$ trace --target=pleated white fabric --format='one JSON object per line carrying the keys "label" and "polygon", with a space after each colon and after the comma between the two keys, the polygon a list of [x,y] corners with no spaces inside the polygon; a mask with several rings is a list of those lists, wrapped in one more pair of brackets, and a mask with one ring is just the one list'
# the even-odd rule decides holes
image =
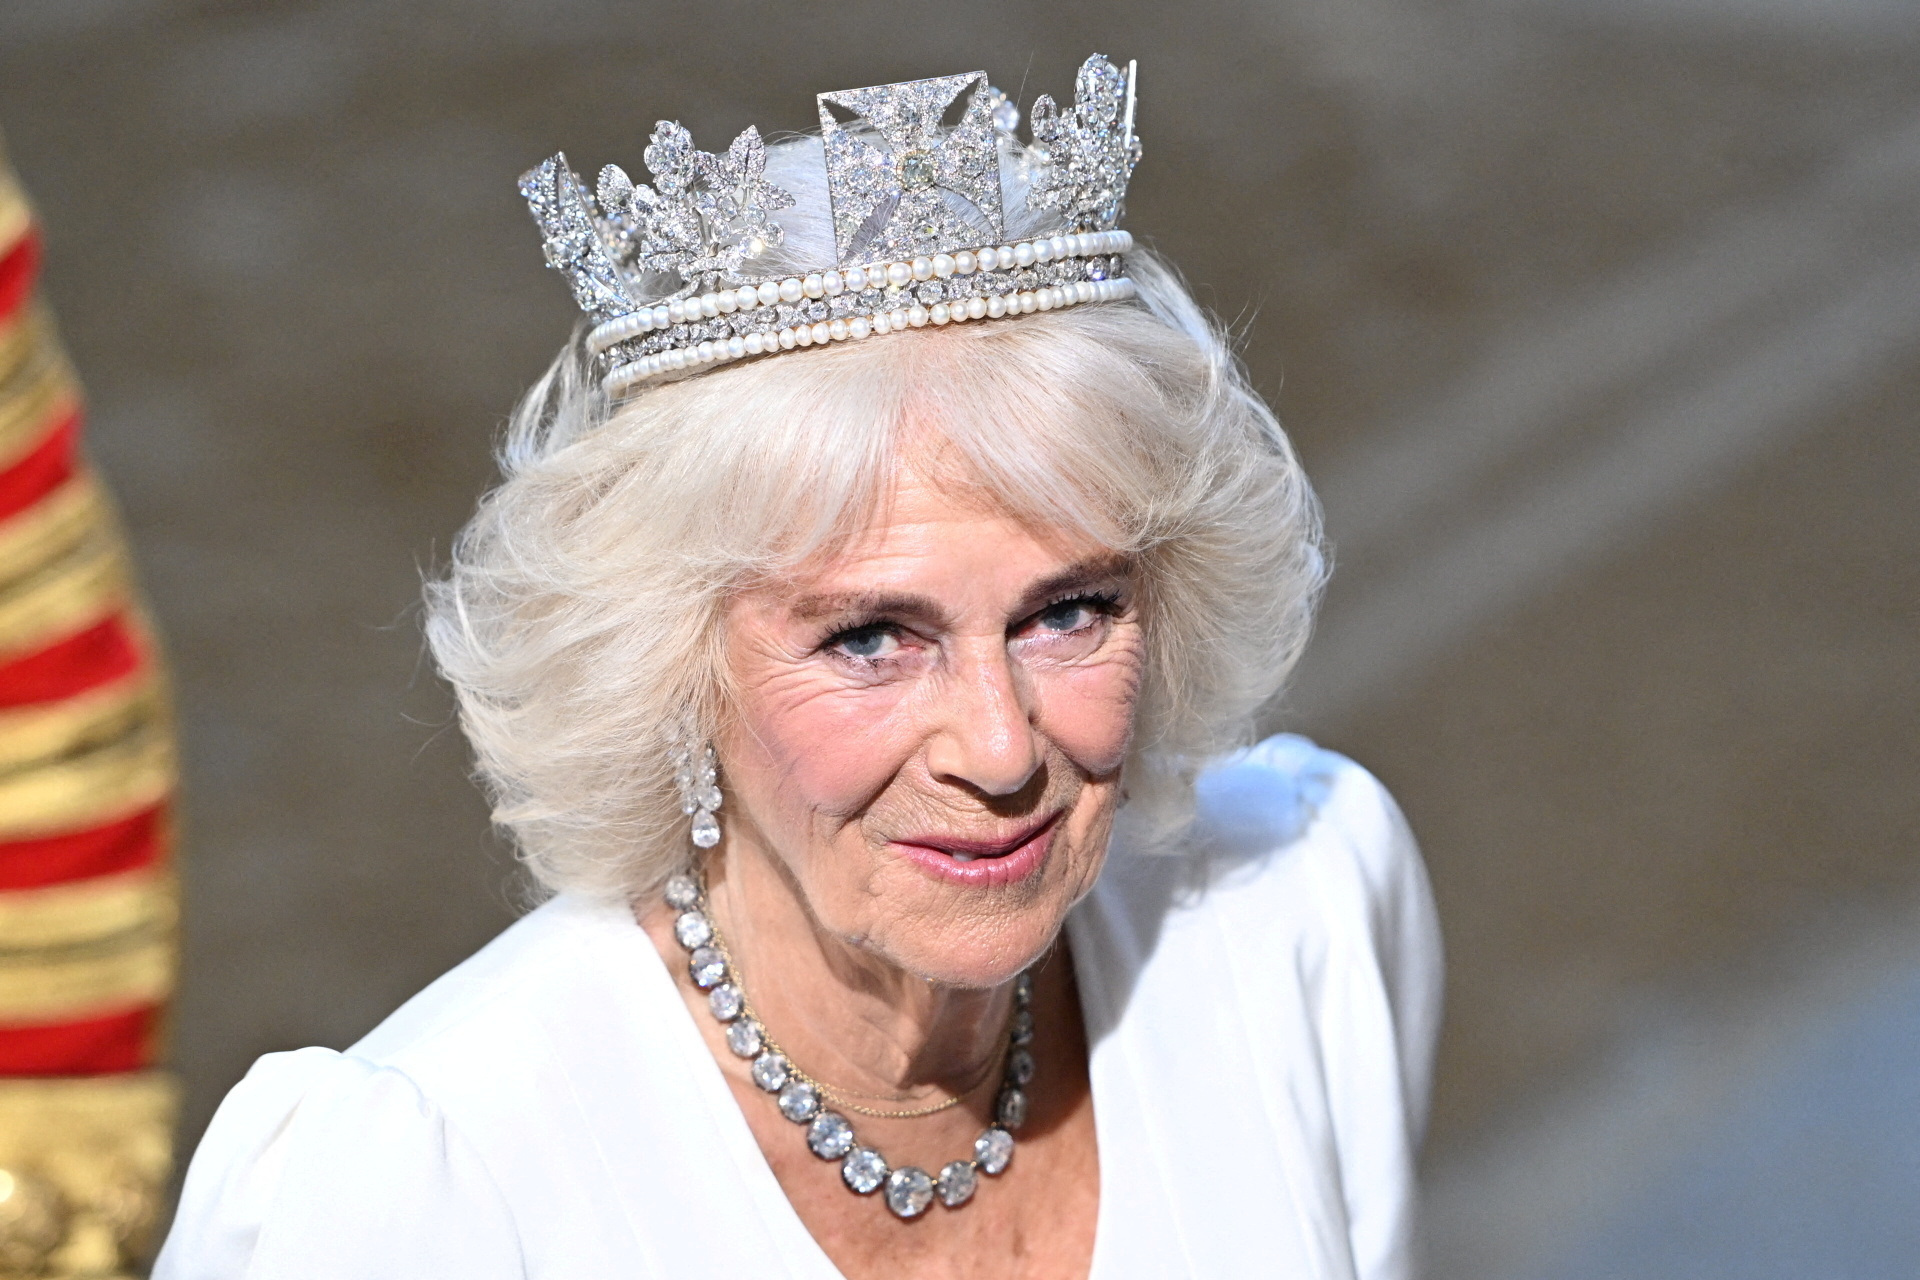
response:
{"label": "pleated white fabric", "polygon": [[[226,1099],[199,1147],[154,1280],[624,1280],[704,1274],[839,1280],[784,1196],[657,954],[624,908],[562,896],[539,908],[419,995],[345,1054],[314,1048],[264,1057]],[[1194,857],[1147,857],[1116,846],[1106,874],[1068,922],[1089,1037],[1102,1189],[1092,1279],[1272,1276],[1298,1280],[1398,1280],[1411,1274],[1412,1161],[1422,1127],[1440,994],[1441,948],[1429,890],[1412,837],[1384,788],[1356,764],[1285,735],[1224,761],[1202,776]]]}

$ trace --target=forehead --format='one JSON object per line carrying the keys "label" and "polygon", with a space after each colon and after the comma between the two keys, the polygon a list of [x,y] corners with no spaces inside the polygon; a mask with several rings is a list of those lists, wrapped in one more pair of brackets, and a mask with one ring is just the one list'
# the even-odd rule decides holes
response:
{"label": "forehead", "polygon": [[909,594],[984,601],[1023,596],[1058,581],[1110,578],[1125,572],[1125,559],[1078,530],[1023,519],[1010,512],[986,490],[950,468],[917,464],[902,467],[865,524],[837,547],[798,566],[777,585],[776,593],[802,612],[829,612],[882,595]]}

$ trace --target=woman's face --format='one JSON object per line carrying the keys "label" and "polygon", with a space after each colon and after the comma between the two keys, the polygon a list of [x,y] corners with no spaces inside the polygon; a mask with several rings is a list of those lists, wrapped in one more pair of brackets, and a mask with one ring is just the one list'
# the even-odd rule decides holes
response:
{"label": "woman's face", "polygon": [[727,653],[740,713],[720,746],[734,849],[742,837],[773,860],[817,927],[908,972],[944,984],[985,988],[1008,980],[1052,943],[1070,907],[1090,889],[1103,864],[1141,681],[1144,644],[1127,563],[1111,552],[1076,537],[1030,528],[987,506],[978,493],[909,469],[876,524],[835,559],[734,599],[726,619]]}

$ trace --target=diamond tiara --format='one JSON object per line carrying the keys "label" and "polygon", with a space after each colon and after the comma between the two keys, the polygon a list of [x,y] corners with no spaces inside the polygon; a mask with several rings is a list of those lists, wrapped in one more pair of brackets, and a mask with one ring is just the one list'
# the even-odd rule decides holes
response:
{"label": "diamond tiara", "polygon": [[[824,170],[824,208],[815,212],[768,178],[769,150],[755,127],[742,132],[723,155],[699,151],[678,122],[659,121],[643,155],[653,183],[637,185],[618,165],[604,167],[590,191],[559,153],[521,177],[519,185],[543,234],[547,264],[568,276],[577,303],[595,323],[587,338],[609,395],[738,359],[897,331],[1133,297],[1134,286],[1121,269],[1133,237],[1116,227],[1140,145],[1134,131],[1136,67],[1121,71],[1097,53],[1079,67],[1074,105],[1064,109],[1044,95],[1033,104],[1030,145],[1018,142],[1019,110],[978,72],[817,95],[821,129],[814,170],[782,179],[813,193]],[[807,262],[787,232],[825,217],[830,223],[830,260]],[[1012,207],[1031,233],[1005,242]]]}

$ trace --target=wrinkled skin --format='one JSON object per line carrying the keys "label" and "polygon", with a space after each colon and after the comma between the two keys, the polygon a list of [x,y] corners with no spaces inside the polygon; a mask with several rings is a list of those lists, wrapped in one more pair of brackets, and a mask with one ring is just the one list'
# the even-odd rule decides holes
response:
{"label": "wrinkled skin", "polygon": [[[1070,963],[1055,949],[1068,911],[1094,884],[1106,856],[1145,656],[1128,563],[1107,550],[1055,530],[1031,528],[999,511],[937,461],[907,469],[873,526],[829,561],[736,596],[727,614],[725,643],[735,716],[720,742],[725,840],[708,865],[710,900],[752,1002],[781,1046],[810,1073],[879,1107],[917,1107],[963,1092],[966,1104],[918,1120],[855,1118],[857,1132],[895,1163],[929,1168],[966,1155],[990,1113],[1016,975],[1035,962],[1038,1077],[1013,1167],[957,1213],[936,1206],[912,1224],[845,1190],[834,1164],[817,1161],[729,1053],[698,992],[681,985],[778,1179],[813,1235],[847,1276],[1073,1276],[1087,1273],[1098,1201],[1098,1172],[1083,1034]],[[665,912],[643,907],[643,920],[675,972],[685,971]]]}

